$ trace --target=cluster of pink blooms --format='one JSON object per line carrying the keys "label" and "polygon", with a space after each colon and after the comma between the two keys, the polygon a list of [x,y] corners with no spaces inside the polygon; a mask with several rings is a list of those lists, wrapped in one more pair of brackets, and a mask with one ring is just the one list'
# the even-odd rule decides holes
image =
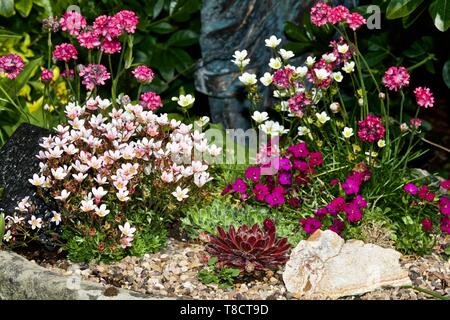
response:
{"label": "cluster of pink blooms", "polygon": [[331,185],[340,185],[346,196],[339,196],[334,199],[326,206],[316,210],[313,217],[302,219],[300,221],[304,231],[309,234],[310,234],[323,227],[333,231],[339,234],[345,229],[345,221],[351,223],[355,223],[361,220],[363,215],[363,209],[367,208],[367,201],[359,194],[362,183],[369,180],[371,176],[371,174],[368,168],[365,164],[361,163],[355,167],[355,168],[342,184],[341,184],[336,180],[329,181]]}
{"label": "cluster of pink blooms", "polygon": [[374,143],[382,139],[384,136],[386,130],[385,129],[379,116],[372,115],[370,114],[363,120],[358,121],[358,128],[359,126],[358,135],[359,139],[364,142]]}
{"label": "cluster of pink blooms", "polygon": [[62,61],[67,62],[71,60],[77,60],[78,56],[78,52],[76,48],[72,44],[66,43],[62,43],[64,44],[56,45],[54,50],[53,53],[53,59],[56,61]]}
{"label": "cluster of pink blooms", "polygon": [[140,83],[144,84],[148,84],[152,82],[154,78],[154,73],[152,69],[144,65],[143,65],[136,67],[132,72],[135,77]]}
{"label": "cluster of pink blooms", "polygon": [[[193,188],[201,188],[212,179],[208,172],[208,162],[221,155],[221,148],[207,142],[205,134],[193,130],[193,126],[184,124],[179,121],[169,119],[167,114],[158,115],[146,110],[140,105],[127,104],[118,109],[114,108],[108,114],[106,110],[112,105],[108,99],[90,98],[83,107],[73,102],[67,105],[65,111],[68,122],[67,126],[59,125],[56,129],[56,134],[45,138],[41,144],[42,149],[37,156],[41,161],[39,173],[34,175],[30,181],[35,187],[47,189],[63,208],[69,212],[82,212],[87,219],[101,223],[126,223],[126,218],[109,208],[112,203],[125,205],[130,201],[138,201],[143,195],[138,193],[143,183],[157,183],[158,194],[150,195],[160,197],[164,189],[174,192],[168,195],[181,202],[189,197],[189,191]],[[125,224],[120,241],[122,247],[130,247],[133,237],[123,235],[128,228]]]}
{"label": "cluster of pink blooms", "polygon": [[0,74],[4,74],[10,79],[14,79],[21,73],[24,68],[24,63],[23,59],[19,56],[15,54],[8,54],[0,57]]}
{"label": "cluster of pink blooms", "polygon": [[96,87],[100,85],[104,85],[106,80],[110,79],[110,75],[105,66],[100,64],[89,64],[87,65],[80,65],[78,71],[81,78],[82,76],[82,83],[86,88],[88,90],[92,90]]}
{"label": "cluster of pink blooms", "polygon": [[141,93],[139,104],[143,107],[150,110],[156,110],[161,107],[162,107],[162,103],[161,98],[160,96],[153,92],[146,92],[142,94]]}
{"label": "cluster of pink blooms", "polygon": [[277,86],[281,88],[287,89],[291,87],[292,87],[292,76],[294,72],[295,71],[291,68],[287,67],[277,70],[273,75],[273,83]]}
{"label": "cluster of pink blooms", "polygon": [[[440,227],[441,231],[445,233],[450,234],[450,197],[448,193],[450,189],[450,180],[445,180],[440,183],[440,188],[445,191],[441,196],[437,196],[435,192],[430,191],[430,186],[426,185],[418,186],[412,183],[406,184],[403,188],[403,190],[413,196],[413,202],[412,207],[423,206],[427,204],[427,203],[437,207],[440,213]],[[430,216],[422,220],[422,226],[425,231],[430,232],[434,232],[433,220]]]}
{"label": "cluster of pink blooms", "polygon": [[333,7],[321,2],[317,2],[312,8],[310,14],[312,23],[319,27],[323,26],[329,23],[333,25],[340,23],[345,23],[354,31],[360,28],[361,26],[366,24],[366,20],[361,14],[357,13],[350,13],[348,9],[341,5]]}
{"label": "cluster of pink blooms", "polygon": [[[309,183],[311,174],[315,173],[317,167],[321,165],[323,161],[321,152],[313,152],[309,151],[306,144],[303,142],[298,144],[290,146],[287,150],[284,156],[279,155],[275,157],[268,155],[267,149],[263,151],[264,155],[259,155],[258,159],[265,161],[257,165],[248,167],[244,175],[244,179],[238,178],[223,190],[222,195],[231,193],[238,195],[241,200],[245,201],[251,199],[264,203],[272,207],[282,206],[286,203],[293,208],[299,207],[303,200],[298,196],[300,189]],[[272,173],[263,175],[261,170],[271,168],[275,170]]]}
{"label": "cluster of pink blooms", "polygon": [[44,68],[41,73],[41,80],[44,82],[50,82],[53,78],[53,72],[51,70],[47,69]]}
{"label": "cluster of pink blooms", "polygon": [[392,66],[385,73],[382,81],[383,81],[384,85],[390,90],[397,91],[402,88],[408,85],[409,85],[410,79],[410,75],[406,68],[402,67],[403,66],[398,67]]}
{"label": "cluster of pink blooms", "polygon": [[417,104],[422,107],[427,108],[432,108],[434,105],[434,98],[433,94],[429,88],[425,87],[417,87],[414,91],[415,97],[416,95]]}

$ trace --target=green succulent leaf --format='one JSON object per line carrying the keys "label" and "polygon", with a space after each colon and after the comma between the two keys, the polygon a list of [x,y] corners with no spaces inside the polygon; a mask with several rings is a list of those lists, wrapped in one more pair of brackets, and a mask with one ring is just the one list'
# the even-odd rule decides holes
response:
{"label": "green succulent leaf", "polygon": [[391,0],[386,10],[386,17],[389,19],[395,19],[402,18],[411,14],[423,1],[424,0]]}

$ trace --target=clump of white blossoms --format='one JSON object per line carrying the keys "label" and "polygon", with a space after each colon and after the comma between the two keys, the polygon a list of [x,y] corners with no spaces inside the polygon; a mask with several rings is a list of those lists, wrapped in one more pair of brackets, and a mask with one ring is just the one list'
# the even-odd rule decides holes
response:
{"label": "clump of white blossoms", "polygon": [[[212,179],[208,171],[209,166],[221,153],[221,148],[213,144],[209,144],[203,133],[179,121],[169,119],[167,114],[157,114],[138,105],[130,104],[122,105],[107,112],[105,108],[111,104],[101,98],[90,99],[84,106],[71,103],[64,109],[69,125],[55,127],[55,134],[45,138],[41,144],[42,149],[37,156],[41,160],[39,173],[34,174],[28,181],[39,189],[48,190],[64,211],[72,215],[78,213],[89,216],[92,221],[100,221],[108,218],[108,225],[117,220],[116,230],[120,230],[120,245],[124,248],[131,246],[135,229],[126,218],[126,208],[129,203],[142,201],[146,197],[160,198],[165,193],[169,197],[169,201],[183,202],[190,196],[189,191],[196,192]],[[191,104],[195,101],[191,95],[178,97],[177,102],[182,106]],[[40,229],[43,221],[31,215],[29,222],[32,229]],[[57,225],[66,220],[64,214],[54,213],[51,221]],[[117,218],[118,210],[125,214],[125,218]],[[26,204],[21,203],[19,209],[27,210]]]}

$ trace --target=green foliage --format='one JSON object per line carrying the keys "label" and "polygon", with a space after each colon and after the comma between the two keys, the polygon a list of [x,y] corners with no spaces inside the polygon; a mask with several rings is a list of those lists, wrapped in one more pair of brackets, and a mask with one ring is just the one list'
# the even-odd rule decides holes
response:
{"label": "green foliage", "polygon": [[225,289],[231,287],[239,276],[241,271],[239,269],[224,267],[217,267],[218,259],[217,257],[213,257],[208,260],[208,266],[206,267],[198,273],[198,279],[204,284],[209,284],[213,283],[218,284],[219,288]]}
{"label": "green foliage", "polygon": [[5,217],[3,213],[1,214],[0,215],[0,247],[3,239],[3,237],[5,233]]}

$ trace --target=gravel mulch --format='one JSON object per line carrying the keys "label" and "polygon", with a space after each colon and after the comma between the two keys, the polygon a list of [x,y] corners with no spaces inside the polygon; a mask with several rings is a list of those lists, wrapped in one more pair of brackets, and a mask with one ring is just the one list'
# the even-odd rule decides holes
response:
{"label": "gravel mulch", "polygon": [[[121,261],[109,265],[100,263],[82,264],[75,264],[65,260],[58,260],[55,264],[44,261],[38,262],[43,266],[64,275],[79,276],[84,279],[124,288],[153,295],[176,297],[187,299],[297,299],[286,291],[281,277],[282,271],[264,273],[257,279],[247,279],[229,289],[221,289],[215,284],[204,285],[197,278],[198,271],[202,269],[205,264],[207,254],[204,250],[204,246],[196,243],[183,242],[171,239],[167,247],[160,252],[153,254],[147,254],[140,258],[128,257]],[[414,286],[428,290],[444,296],[450,297],[450,260],[446,261],[436,253],[426,257],[403,257],[401,264],[409,270],[409,274]],[[436,299],[432,296],[412,289],[394,288],[396,289],[383,289],[360,296],[348,297],[344,299],[391,299],[395,300],[404,299],[410,300],[423,299]]]}

